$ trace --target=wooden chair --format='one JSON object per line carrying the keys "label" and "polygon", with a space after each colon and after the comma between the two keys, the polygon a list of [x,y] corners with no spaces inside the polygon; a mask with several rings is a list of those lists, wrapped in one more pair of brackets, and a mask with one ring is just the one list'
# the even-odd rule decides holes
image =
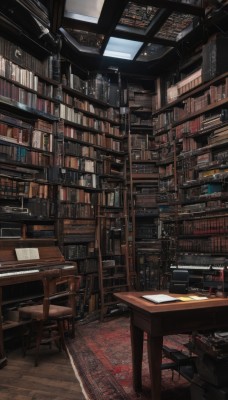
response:
{"label": "wooden chair", "polygon": [[71,329],[71,335],[74,336],[76,307],[76,294],[79,284],[79,277],[71,275],[62,277],[59,276],[59,271],[56,270],[56,274],[52,269],[51,273],[47,273],[43,278],[43,285],[44,295],[42,304],[26,305],[23,307],[19,308],[20,318],[32,320],[31,321],[30,329],[24,334],[23,347],[24,356],[27,350],[31,345],[33,336],[35,340],[35,366],[38,366],[38,361],[40,346],[42,344],[47,344],[51,345],[52,341],[56,344],[59,350],[64,349],[66,352],[65,337],[65,331]]}

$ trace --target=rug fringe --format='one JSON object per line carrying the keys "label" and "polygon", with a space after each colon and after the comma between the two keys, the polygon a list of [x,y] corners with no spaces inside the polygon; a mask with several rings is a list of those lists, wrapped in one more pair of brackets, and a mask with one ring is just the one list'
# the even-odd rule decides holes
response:
{"label": "rug fringe", "polygon": [[70,362],[76,378],[77,379],[79,383],[83,394],[85,398],[85,400],[90,400],[90,397],[89,399],[88,395],[85,390],[84,387],[83,383],[80,377],[76,368],[72,357],[67,346],[66,347],[67,351],[69,359],[70,359]]}

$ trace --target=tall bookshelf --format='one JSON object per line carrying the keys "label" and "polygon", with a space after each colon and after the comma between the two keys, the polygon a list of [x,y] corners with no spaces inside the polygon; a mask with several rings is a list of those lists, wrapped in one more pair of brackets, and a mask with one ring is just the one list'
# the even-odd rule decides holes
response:
{"label": "tall bookshelf", "polygon": [[[62,61],[62,98],[60,106],[60,120],[57,133],[57,147],[56,151],[59,188],[58,219],[61,248],[66,258],[76,260],[79,272],[83,279],[89,302],[85,306],[88,313],[101,312],[101,316],[110,311],[104,296],[103,260],[109,258],[116,266],[121,264],[123,258],[119,249],[108,247],[119,242],[120,238],[115,237],[117,231],[112,223],[115,219],[123,221],[124,153],[122,149],[122,138],[120,130],[119,107],[119,91],[117,83],[107,76],[99,74],[79,75],[76,66],[68,61]],[[120,290],[121,284],[116,280],[111,292]],[[86,287],[89,287],[90,292],[88,296]],[[125,288],[129,287],[126,283]]]}
{"label": "tall bookshelf", "polygon": [[[12,251],[17,248],[36,248],[45,252],[47,248],[59,245],[56,229],[56,214],[57,210],[56,197],[56,187],[50,178],[50,170],[54,167],[55,161],[54,153],[56,128],[59,117],[59,98],[58,94],[59,82],[52,78],[52,62],[49,56],[43,62],[1,36],[0,41],[0,103],[1,107],[0,120],[0,248],[2,253]],[[2,302],[2,307],[0,311],[0,334],[1,338],[0,349],[2,354],[3,332],[5,341],[11,337],[12,328],[17,328],[22,322],[13,320],[9,313],[12,308],[23,302],[40,299],[42,295],[41,282],[34,281],[29,283],[24,282],[1,288]]]}
{"label": "tall bookshelf", "polygon": [[[79,75],[77,66],[69,61],[63,59],[57,54],[47,56],[41,61],[2,37],[0,44],[0,94],[1,110],[0,119],[1,173],[0,177],[1,193],[1,231],[14,236],[13,241],[33,245],[53,243],[59,246],[66,259],[77,262],[78,272],[82,277],[81,298],[78,311],[82,317],[88,312],[99,311],[101,306],[101,282],[100,278],[102,250],[97,244],[103,242],[97,235],[97,213],[100,206],[103,226],[108,232],[113,224],[113,214],[123,222],[126,216],[123,211],[124,175],[125,166],[119,115],[119,87],[117,77],[85,72]],[[127,244],[126,240],[122,246],[126,255]],[[109,258],[115,258],[118,254],[109,254]],[[4,238],[4,247],[8,238]]]}
{"label": "tall bookshelf", "polygon": [[[203,61],[201,66],[184,77],[171,87],[167,87],[166,96],[167,103],[154,113],[154,126],[155,138],[159,155],[159,195],[160,217],[162,223],[163,243],[167,249],[167,272],[171,265],[180,268],[185,267],[190,270],[191,283],[201,288],[207,288],[215,283],[205,283],[205,275],[201,272],[210,267],[216,269],[225,269],[227,264],[226,235],[227,203],[227,164],[226,160],[227,148],[227,115],[228,83],[227,72],[219,73],[219,69],[212,79],[208,79],[208,66],[203,57],[210,47],[208,43],[202,50]],[[217,58],[215,62],[219,64]]]}
{"label": "tall bookshelf", "polygon": [[[1,237],[4,241],[2,245],[7,246],[7,239],[19,239],[30,242],[35,241],[46,242],[44,240],[56,242],[55,223],[55,214],[56,210],[55,199],[55,188],[49,180],[49,169],[54,165],[54,138],[58,116],[59,101],[58,96],[58,82],[54,81],[50,75],[50,59],[41,62],[22,50],[19,59],[9,58],[9,54],[15,54],[17,47],[5,39],[0,38],[0,101],[1,105],[0,124],[0,143],[1,165],[0,185],[1,189]],[[32,64],[37,67],[32,70],[30,69]]]}
{"label": "tall bookshelf", "polygon": [[[158,158],[155,146],[152,123],[152,100],[153,86],[152,82],[141,83],[136,81],[128,82],[129,126],[127,136],[128,159],[127,172],[129,192],[128,200],[129,214],[132,230],[134,262],[133,262],[136,276],[135,283],[135,287],[141,290],[155,289],[159,288],[160,272],[160,243],[158,239],[159,231],[159,225],[157,201],[158,185]],[[151,88],[145,90],[145,86]]]}

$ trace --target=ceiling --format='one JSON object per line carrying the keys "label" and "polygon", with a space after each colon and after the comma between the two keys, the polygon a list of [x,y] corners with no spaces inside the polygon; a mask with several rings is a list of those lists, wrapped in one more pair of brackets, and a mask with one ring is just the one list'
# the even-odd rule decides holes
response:
{"label": "ceiling", "polygon": [[[228,8],[228,0],[83,0],[8,0],[0,5],[0,20],[1,26],[9,31],[17,37],[23,38],[33,48],[32,42],[34,41],[39,44],[41,50],[53,52],[60,49],[65,56],[75,59],[82,67],[92,70],[119,70],[134,74],[145,75],[158,74],[170,68],[171,64],[175,62],[179,63],[199,45],[207,41],[209,35],[218,30],[227,36]],[[107,44],[111,44],[111,49],[107,48]],[[117,49],[113,46],[117,43]]]}

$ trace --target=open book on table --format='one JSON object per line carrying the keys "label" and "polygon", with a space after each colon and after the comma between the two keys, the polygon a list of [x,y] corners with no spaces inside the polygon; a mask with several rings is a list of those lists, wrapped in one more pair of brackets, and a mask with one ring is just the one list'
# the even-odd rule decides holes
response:
{"label": "open book on table", "polygon": [[141,297],[152,302],[157,303],[162,303],[169,302],[178,301],[179,299],[166,294],[158,294],[152,295],[146,294],[148,295],[144,295]]}

